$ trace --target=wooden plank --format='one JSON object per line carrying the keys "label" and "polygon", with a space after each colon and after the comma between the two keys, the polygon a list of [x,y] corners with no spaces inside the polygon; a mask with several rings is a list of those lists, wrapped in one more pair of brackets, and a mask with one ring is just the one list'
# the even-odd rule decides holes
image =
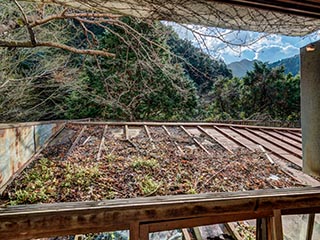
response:
{"label": "wooden plank", "polygon": [[194,231],[196,240],[203,240],[201,234],[201,233],[198,227],[194,227],[193,230]]}
{"label": "wooden plank", "polygon": [[105,137],[108,126],[107,124],[104,128],[104,129],[101,141],[99,147],[99,148],[96,159],[98,161],[100,160],[103,147],[104,147]]}
{"label": "wooden plank", "polygon": [[269,211],[257,214],[253,213],[248,214],[246,213],[229,215],[229,214],[218,215],[207,217],[188,218],[184,219],[172,220],[158,222],[152,223],[149,224],[150,230],[150,232],[157,232],[161,231],[178,229],[183,227],[186,228],[191,228],[201,226],[211,225],[216,224],[228,222],[248,220],[249,219],[254,219],[260,216],[269,217],[273,215],[272,211]]}
{"label": "wooden plank", "polygon": [[145,132],[146,132],[150,142],[151,142],[152,149],[155,149],[155,145],[153,141],[153,139],[149,130],[148,126],[147,125],[143,125],[143,126],[145,130]]}
{"label": "wooden plank", "polygon": [[69,149],[67,153],[66,154],[63,159],[65,160],[72,152],[76,146],[79,142],[84,132],[87,128],[87,126],[84,126],[81,130],[77,137],[70,148]]}
{"label": "wooden plank", "polygon": [[188,231],[186,228],[183,228],[182,231],[183,236],[185,240],[192,240]]}
{"label": "wooden plank", "polygon": [[176,147],[180,152],[180,153],[184,154],[183,150],[181,148],[174,139],[173,139],[171,134],[166,127],[166,126],[163,125],[162,127],[166,133],[169,137],[170,140]]}
{"label": "wooden plank", "polygon": [[205,122],[145,122],[147,121],[139,122],[89,122],[73,121],[69,121],[74,125],[101,125],[118,126],[122,126],[126,125],[131,126],[141,126],[145,125],[152,126],[156,126],[160,127],[164,125],[165,126],[191,126],[195,127],[200,126],[204,127],[205,126],[209,127],[213,126],[224,127],[236,126],[239,128],[243,128],[248,127],[254,129],[261,129],[278,130],[282,130],[296,131],[301,132],[301,128],[293,128],[275,127],[253,126],[244,125],[230,124],[223,123]]}
{"label": "wooden plank", "polygon": [[144,128],[150,141],[153,141],[152,137],[150,133],[149,129],[147,125],[143,125]]}
{"label": "wooden plank", "polygon": [[181,126],[180,127],[193,141],[205,152],[209,155],[211,155],[211,154],[198,140],[193,136],[192,135],[185,127]]}
{"label": "wooden plank", "polygon": [[228,230],[235,240],[241,240],[243,239],[238,232],[234,226],[233,223],[226,223],[224,224],[227,229]]}
{"label": "wooden plank", "polygon": [[[165,221],[171,221],[171,225],[182,220],[189,223],[192,219],[211,218],[217,222],[232,221],[237,221],[240,215],[242,219],[246,219],[254,217],[261,218],[272,215],[274,209],[281,209],[281,214],[291,214],[315,212],[320,212],[320,188],[297,188],[293,189],[276,189],[249,191],[241,192],[211,193],[195,195],[183,195],[154,197],[130,199],[119,199],[94,202],[84,202],[45,204],[23,205],[0,208],[0,239],[26,239],[39,237],[43,237],[118,230],[129,229],[131,223],[137,221],[150,227],[149,231],[152,231],[150,224],[158,225]],[[181,228],[187,227],[181,222],[174,227]],[[223,218],[229,215],[229,219]]]}
{"label": "wooden plank", "polygon": [[210,138],[215,141],[223,148],[229,152],[232,153],[234,152],[227,147],[220,141],[216,138],[214,137],[206,131],[206,130],[199,126],[197,126],[198,129],[205,134]]}
{"label": "wooden plank", "polygon": [[261,150],[266,156],[269,161],[272,165],[276,163],[273,161],[273,160],[265,150],[262,145],[259,145],[259,147]]}
{"label": "wooden plank", "polygon": [[273,240],[283,240],[283,234],[282,223],[281,214],[281,210],[277,209],[272,212],[274,212],[274,216],[271,218],[272,230]]}
{"label": "wooden plank", "polygon": [[125,139],[128,140],[129,140],[129,131],[127,123],[124,127],[124,131]]}
{"label": "wooden plank", "polygon": [[309,214],[308,218],[307,233],[306,240],[312,240],[314,226],[315,218],[315,214],[313,213],[311,214]]}

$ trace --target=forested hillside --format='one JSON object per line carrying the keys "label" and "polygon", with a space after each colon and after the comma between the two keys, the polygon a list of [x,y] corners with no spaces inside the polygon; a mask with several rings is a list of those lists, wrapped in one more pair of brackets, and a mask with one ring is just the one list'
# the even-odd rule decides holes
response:
{"label": "forested hillside", "polygon": [[252,71],[253,69],[255,60],[242,59],[241,61],[233,62],[229,64],[228,63],[228,67],[232,72],[232,73],[235,77],[239,77],[240,78],[244,76],[245,76],[248,71]]}
{"label": "forested hillside", "polygon": [[268,65],[272,68],[282,66],[286,67],[285,68],[285,73],[288,74],[290,73],[295,76],[295,75],[299,74],[300,70],[300,55],[296,55],[294,56],[289,58],[283,59],[273,63],[272,63]]}
{"label": "forested hillside", "polygon": [[246,73],[243,78],[219,79],[215,84],[212,90],[213,100],[209,110],[208,109],[209,119],[249,119],[274,120],[274,119],[291,121],[300,119],[300,75],[285,74],[285,67],[270,68],[267,63],[255,62],[253,70]]}
{"label": "forested hillside", "polygon": [[[299,55],[295,55],[295,56],[283,59],[272,63],[268,63],[269,68],[274,68],[283,66],[285,71],[284,70],[285,74],[289,74],[290,73],[294,76],[298,74],[299,74],[300,68],[300,57]],[[236,62],[231,63],[226,66],[231,70],[233,75],[236,77],[244,77],[247,72],[248,71],[252,71],[253,69],[254,63],[258,61],[257,60],[253,60],[243,59],[243,60]]]}
{"label": "forested hillside", "polygon": [[[169,27],[160,22],[149,22],[129,17],[99,16],[95,19],[93,15],[84,16],[76,12],[65,12],[57,6],[46,6],[45,11],[46,17],[40,18],[38,6],[27,4],[23,5],[29,28],[33,27],[30,32],[25,29],[26,20],[21,19],[19,9],[11,2],[6,4],[0,2],[0,41],[2,48],[0,48],[0,121],[3,122],[85,118],[89,117],[106,120],[179,120],[254,119],[264,115],[272,119],[299,119],[299,77],[285,74],[284,68],[272,69],[264,63],[255,63],[254,69],[241,78],[233,78],[231,72],[222,60],[212,58],[197,48],[189,41],[182,39]],[[33,45],[36,38],[38,42],[46,43],[46,48]],[[24,41],[32,37],[30,42]]]}

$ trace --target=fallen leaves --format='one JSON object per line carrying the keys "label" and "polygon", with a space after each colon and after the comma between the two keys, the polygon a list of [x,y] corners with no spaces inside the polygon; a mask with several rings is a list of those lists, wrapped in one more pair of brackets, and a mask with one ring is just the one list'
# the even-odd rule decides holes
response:
{"label": "fallen leaves", "polygon": [[[130,141],[126,140],[121,131],[121,127],[108,127],[105,136],[104,146],[101,152],[101,157],[97,161],[97,155],[104,130],[104,126],[88,126],[71,153],[66,157],[67,152],[82,128],[69,125],[65,131],[74,131],[74,137],[61,144],[57,143],[45,149],[40,158],[32,163],[5,191],[1,201],[10,204],[18,204],[44,202],[56,202],[94,200],[118,198],[130,198],[140,196],[185,194],[191,194],[207,192],[238,191],[268,188],[283,188],[295,186],[300,186],[297,182],[275,165],[271,165],[262,152],[253,152],[243,149],[239,149],[233,154],[229,153],[213,140],[204,136],[197,141],[206,143],[206,147],[210,154],[197,147],[192,139],[179,128],[169,127],[171,139],[162,127],[149,127],[153,142],[149,138],[143,127]],[[183,153],[178,149],[177,145],[182,149]]]}

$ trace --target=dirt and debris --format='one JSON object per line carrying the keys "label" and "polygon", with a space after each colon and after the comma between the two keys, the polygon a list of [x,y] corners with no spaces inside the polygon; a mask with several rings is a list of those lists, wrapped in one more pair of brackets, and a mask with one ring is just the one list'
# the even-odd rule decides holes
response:
{"label": "dirt and debris", "polygon": [[[101,144],[102,135],[105,129],[104,125],[87,126],[80,137],[75,147],[70,151],[72,145],[84,126],[78,125],[68,125],[64,131],[68,133],[68,137],[61,142],[56,141],[44,150],[37,160],[33,161],[6,189],[1,197],[1,204],[6,205],[79,201],[121,198],[132,198],[140,196],[191,194],[210,192],[219,192],[240,191],[270,188],[277,188],[298,187],[302,185],[282,171],[279,167],[270,163],[262,152],[254,152],[241,148],[233,153],[228,152],[212,139],[204,136],[197,139],[206,148],[208,152],[200,148],[190,136],[179,127],[167,127],[170,137],[162,127],[149,127],[151,140],[144,128],[132,130],[130,139],[126,139],[124,129],[118,126],[108,126],[105,133],[105,142]],[[101,157],[97,157],[101,145]]]}

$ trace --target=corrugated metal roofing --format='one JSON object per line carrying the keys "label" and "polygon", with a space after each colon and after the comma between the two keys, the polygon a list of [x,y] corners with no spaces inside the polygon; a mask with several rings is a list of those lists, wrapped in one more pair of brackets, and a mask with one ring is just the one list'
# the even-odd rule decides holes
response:
{"label": "corrugated metal roofing", "polygon": [[[80,9],[111,13],[123,15],[129,15],[145,19],[152,19],[172,21],[180,23],[196,24],[219,27],[237,30],[248,30],[261,32],[276,33],[295,36],[302,36],[318,30],[320,25],[320,1],[300,1],[286,0],[270,1],[260,0],[256,1],[250,0],[220,0],[216,1],[208,0],[204,1],[192,0],[185,1],[143,0],[122,0],[112,1],[98,0],[91,2],[74,0],[72,1],[60,0],[53,1],[62,5]],[[30,0],[34,2],[40,2],[40,0]]]}
{"label": "corrugated metal roofing", "polygon": [[[256,151],[263,152],[270,162],[274,162],[295,179],[300,182],[307,185],[319,185],[319,182],[307,175],[301,172],[302,166],[302,137],[300,128],[292,128],[270,127],[220,123],[196,122],[110,122],[68,121],[64,128],[42,151],[46,154],[50,154],[57,155],[60,160],[67,161],[87,161],[98,162],[107,159],[110,152],[124,159],[130,159],[130,149],[134,150],[138,155],[149,155],[156,149],[168,152],[163,152],[164,156],[170,156],[171,153],[184,159],[209,158],[217,159],[225,151],[225,156],[234,156],[243,150],[255,153]],[[15,177],[13,176],[10,181],[3,186],[4,187]],[[41,156],[38,152],[36,155]]]}
{"label": "corrugated metal roofing", "polygon": [[[234,152],[237,148],[242,147],[252,151],[264,149],[272,156],[288,161],[302,168],[302,151],[301,128],[283,128],[229,124],[217,123],[192,123],[148,122],[73,122],[72,125],[82,125],[83,131],[79,133],[78,139],[88,129],[85,127],[95,125],[100,125],[102,129],[106,126],[113,126],[112,135],[104,135],[103,138],[121,138],[125,140],[133,138],[142,131],[146,133],[150,141],[157,141],[153,131],[157,131],[157,129],[165,130],[169,140],[168,144],[176,143],[177,151],[186,152],[176,139],[179,138],[192,142],[193,147],[209,153],[210,149],[206,149],[206,145],[211,143],[219,145],[227,151]],[[182,132],[186,134],[177,134]]]}

